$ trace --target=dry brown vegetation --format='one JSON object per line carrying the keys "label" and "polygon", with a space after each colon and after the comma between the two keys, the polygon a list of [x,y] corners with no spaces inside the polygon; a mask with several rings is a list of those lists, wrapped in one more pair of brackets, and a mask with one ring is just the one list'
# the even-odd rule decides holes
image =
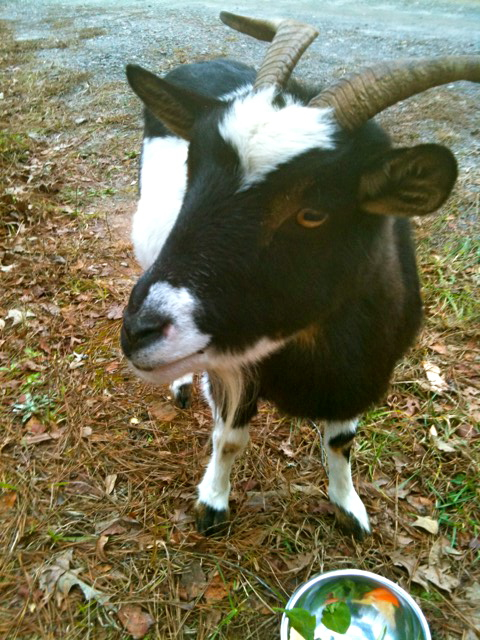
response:
{"label": "dry brown vegetation", "polygon": [[[17,639],[136,638],[267,639],[278,637],[279,617],[272,609],[283,605],[296,586],[313,574],[335,568],[356,567],[377,572],[402,584],[420,603],[437,639],[473,640],[480,631],[479,495],[480,421],[479,272],[478,173],[464,171],[454,198],[440,215],[421,222],[417,231],[427,314],[426,327],[410,356],[400,365],[386,402],[364,417],[353,469],[373,523],[374,535],[360,545],[338,533],[326,495],[326,483],[318,434],[310,424],[287,419],[265,405],[253,423],[251,447],[235,469],[231,531],[223,540],[205,539],[194,532],[191,514],[196,486],[209,452],[210,416],[199,396],[190,411],[172,408],[166,389],[151,389],[132,378],[122,361],[118,344],[119,319],[136,271],[124,225],[135,199],[136,153],[139,147],[138,105],[115,83],[93,89],[90,76],[37,66],[35,52],[43,47],[81,46],[81,39],[96,36],[96,31],[81,33],[74,43],[54,40],[17,43],[5,23],[0,32],[3,47],[1,65],[7,72],[2,89],[0,227],[1,298],[0,303],[1,456],[0,477],[0,638]],[[445,91],[442,104],[424,95],[416,106],[434,122],[453,109],[461,130],[473,130],[472,104]],[[400,140],[415,111],[412,107],[393,120]],[[461,136],[454,127],[448,135]]]}

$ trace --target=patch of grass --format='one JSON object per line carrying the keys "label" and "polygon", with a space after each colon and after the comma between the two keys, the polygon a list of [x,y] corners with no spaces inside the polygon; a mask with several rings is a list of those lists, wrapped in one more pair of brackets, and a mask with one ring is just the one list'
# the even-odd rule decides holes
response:
{"label": "patch of grass", "polygon": [[36,39],[29,39],[16,41],[13,46],[13,52],[23,53],[26,52],[32,52],[49,49],[65,49],[72,45],[72,41],[61,40],[54,38],[40,38]]}
{"label": "patch of grass", "polygon": [[88,28],[83,28],[79,30],[78,35],[78,39],[84,40],[93,38],[101,36],[107,34],[107,30],[103,28],[90,27]]}

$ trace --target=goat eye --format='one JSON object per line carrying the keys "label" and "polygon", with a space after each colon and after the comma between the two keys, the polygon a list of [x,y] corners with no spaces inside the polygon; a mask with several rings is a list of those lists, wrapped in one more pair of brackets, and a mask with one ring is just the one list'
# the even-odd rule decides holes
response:
{"label": "goat eye", "polygon": [[296,216],[297,223],[301,225],[306,228],[314,228],[318,227],[324,223],[328,217],[328,214],[314,209],[305,208],[299,211]]}

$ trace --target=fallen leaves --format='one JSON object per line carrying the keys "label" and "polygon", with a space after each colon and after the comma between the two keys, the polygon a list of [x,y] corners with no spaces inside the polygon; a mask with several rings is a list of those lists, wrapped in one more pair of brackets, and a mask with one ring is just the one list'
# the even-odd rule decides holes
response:
{"label": "fallen leaves", "polygon": [[118,477],[118,474],[110,474],[106,476],[105,483],[105,491],[106,495],[110,495],[113,491]]}
{"label": "fallen leaves", "polygon": [[218,572],[214,574],[204,592],[203,596],[207,604],[211,604],[222,600],[228,596],[229,591],[229,587],[225,581],[224,576],[223,578]]}
{"label": "fallen leaves", "polygon": [[449,556],[463,556],[463,554],[451,548],[449,541],[445,538],[441,537],[433,544],[426,564],[420,564],[419,559],[413,555],[402,552],[395,552],[392,556],[392,562],[396,565],[406,569],[411,580],[422,586],[426,591],[430,591],[430,585],[433,585],[444,591],[451,592],[459,586],[460,580],[454,575],[452,575],[452,567],[451,563],[448,559]]}
{"label": "fallen leaves", "polygon": [[426,376],[428,382],[425,385],[427,389],[435,393],[441,394],[449,389],[449,385],[441,374],[440,368],[432,362],[427,360],[422,363]]}
{"label": "fallen leaves", "polygon": [[426,516],[421,516],[416,519],[416,521],[412,523],[412,526],[420,528],[434,535],[437,535],[439,530],[439,525],[438,521],[430,517]]}
{"label": "fallen leaves", "polygon": [[67,429],[66,427],[60,427],[56,429],[49,432],[44,432],[36,433],[32,435],[27,435],[22,438],[22,444],[29,445],[39,444],[45,442],[52,440],[58,440],[66,433]]}
{"label": "fallen leaves", "polygon": [[150,628],[154,623],[153,618],[138,605],[125,605],[118,610],[117,615],[124,628],[128,631],[135,640],[143,638],[148,632]]}
{"label": "fallen leaves", "polygon": [[17,500],[17,491],[10,491],[0,495],[0,514],[9,511],[13,509]]}
{"label": "fallen leaves", "polygon": [[78,577],[81,572],[82,568],[71,568],[73,557],[73,549],[57,555],[50,564],[40,569],[39,574],[39,586],[45,602],[54,596],[56,600],[57,606],[61,606],[73,587],[78,587],[87,601],[94,601],[105,608],[109,613],[115,613],[124,628],[135,639],[139,640],[144,637],[155,622],[153,618],[138,605],[130,604],[123,605],[119,607],[111,602],[111,596],[93,587]]}
{"label": "fallen leaves", "polygon": [[172,405],[168,403],[159,403],[152,404],[149,408],[149,413],[157,420],[161,422],[170,422],[174,420],[178,413],[177,409]]}
{"label": "fallen leaves", "polygon": [[46,601],[55,594],[57,605],[60,606],[62,602],[74,586],[79,587],[87,601],[94,600],[100,604],[108,608],[112,608],[110,601],[110,596],[92,587],[80,579],[78,575],[82,570],[81,568],[71,569],[70,566],[73,559],[73,550],[71,549],[56,556],[50,564],[40,570],[39,581],[40,589],[44,592]]}

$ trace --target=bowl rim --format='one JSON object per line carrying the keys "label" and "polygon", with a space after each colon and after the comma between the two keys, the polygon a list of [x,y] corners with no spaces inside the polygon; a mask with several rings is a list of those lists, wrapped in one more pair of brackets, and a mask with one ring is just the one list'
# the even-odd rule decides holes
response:
{"label": "bowl rim", "polygon": [[[424,640],[432,640],[430,630],[426,619],[421,609],[410,594],[396,583],[381,575],[369,571],[351,568],[353,569],[344,569],[334,570],[323,573],[317,574],[301,585],[292,595],[286,604],[285,609],[292,609],[303,594],[314,585],[328,579],[342,577],[366,577],[382,583],[404,599],[413,610],[417,617],[424,635]],[[282,616],[280,631],[280,640],[288,640],[289,621],[285,613]]]}

